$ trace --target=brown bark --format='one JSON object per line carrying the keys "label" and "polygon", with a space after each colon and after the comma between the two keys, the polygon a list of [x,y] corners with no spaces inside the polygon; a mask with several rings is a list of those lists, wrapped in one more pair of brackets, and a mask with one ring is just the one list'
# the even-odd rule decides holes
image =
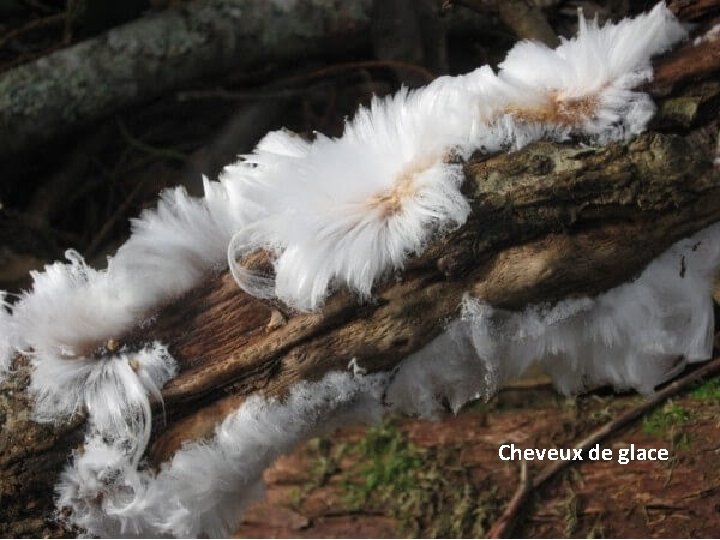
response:
{"label": "brown bark", "polygon": [[[629,279],[672,243],[720,219],[720,171],[712,163],[718,136],[717,111],[720,100],[718,41],[697,47],[688,45],[661,61],[657,81],[650,89],[659,99],[659,114],[652,131],[629,142],[599,147],[538,143],[516,153],[476,158],[466,165],[465,191],[472,202],[473,216],[462,228],[443,238],[438,238],[422,256],[410,261],[401,281],[389,280],[378,285],[373,301],[362,304],[344,290],[334,294],[320,313],[277,315],[277,308],[243,294],[227,274],[216,275],[159,313],[153,326],[136,330],[118,340],[135,347],[155,338],[167,344],[181,366],[181,374],[163,389],[168,422],[158,415],[150,454],[156,463],[169,458],[182,441],[210,435],[216,423],[254,391],[281,396],[296,381],[317,378],[332,369],[346,369],[350,358],[369,370],[386,370],[439,334],[448,318],[456,315],[462,294],[468,291],[497,306],[516,310],[530,303],[556,300],[573,295],[598,293]],[[81,420],[69,426],[38,426],[29,419],[26,366],[0,387],[0,415],[3,425],[0,441],[0,534],[17,535],[57,533],[48,523],[56,475],[81,437]],[[672,106],[680,101],[693,107]]]}

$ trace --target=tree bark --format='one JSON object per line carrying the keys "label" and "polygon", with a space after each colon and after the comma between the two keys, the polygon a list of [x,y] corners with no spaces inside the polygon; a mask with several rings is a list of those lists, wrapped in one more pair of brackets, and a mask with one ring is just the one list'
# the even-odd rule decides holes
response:
{"label": "tree bark", "polygon": [[[247,71],[277,62],[289,64],[313,56],[341,55],[371,45],[373,0],[297,0],[287,3],[262,0],[194,0],[160,12],[152,13],[93,38],[86,40],[0,74],[0,159],[4,159],[88,124],[126,106],[151,99],[195,80],[231,71]],[[458,5],[467,5],[484,14],[498,15],[520,39],[533,39],[554,45],[558,40],[538,7],[525,0],[464,0]],[[441,21],[424,18],[435,27],[421,27],[418,38],[427,41],[429,31],[441,36],[440,27],[446,27],[454,33],[483,33],[494,23],[489,19],[457,10]],[[678,13],[686,11],[692,16],[704,15],[709,8],[688,6],[679,1]],[[428,52],[428,67],[442,69],[443,61]],[[398,38],[384,36],[382,41],[398,46]],[[398,21],[400,27],[413,26],[414,20]]]}
{"label": "tree bark", "polygon": [[[148,100],[178,88],[191,81],[233,71],[249,71],[276,63],[289,64],[313,57],[341,56],[370,46],[372,0],[297,0],[287,3],[262,0],[194,0],[176,7],[147,15],[95,37],[0,74],[0,159],[8,158],[88,124],[126,106]],[[461,32],[476,31],[483,20],[460,15],[447,18],[447,23]]]}
{"label": "tree bark", "polygon": [[196,0],[182,6],[146,16],[101,35],[0,74],[0,159],[77,127],[137,101],[150,99],[192,80],[232,70],[250,69],[274,62],[290,62],[329,51],[346,52],[367,41],[366,34],[370,24],[370,0],[299,0],[282,7],[282,3],[263,0]]}
{"label": "tree bark", "polygon": [[[432,243],[423,255],[410,261],[401,279],[379,283],[372,302],[360,303],[344,290],[333,295],[319,314],[285,313],[240,291],[227,274],[209,276],[203,284],[160,311],[153,326],[134,330],[117,340],[133,348],[155,339],[167,344],[181,367],[180,374],[163,389],[167,420],[156,414],[150,457],[156,464],[168,459],[183,441],[209,436],[218,422],[254,391],[281,397],[296,381],[317,379],[330,370],[345,369],[352,358],[369,371],[388,370],[441,332],[448,318],[456,316],[462,295],[467,291],[496,306],[512,309],[580,294],[596,294],[628,280],[674,242],[720,220],[720,169],[713,165],[718,135],[720,41],[688,44],[659,62],[656,81],[648,88],[658,99],[658,114],[651,131],[628,142],[599,147],[536,143],[516,153],[474,157],[465,167],[465,191],[472,202],[472,216],[462,228]],[[29,399],[25,391],[30,372],[21,358],[15,374],[0,387],[0,534],[10,536],[59,534],[52,522],[52,494],[57,475],[82,437],[82,418],[64,426],[41,426],[31,422]]]}

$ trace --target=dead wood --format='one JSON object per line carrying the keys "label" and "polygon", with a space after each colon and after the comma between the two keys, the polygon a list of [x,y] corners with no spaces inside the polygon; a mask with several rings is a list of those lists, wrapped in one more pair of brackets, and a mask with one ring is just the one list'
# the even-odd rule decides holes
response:
{"label": "dead wood", "polygon": [[[166,343],[181,366],[181,373],[162,390],[168,416],[156,415],[154,441],[150,453],[155,463],[168,459],[183,441],[208,436],[216,424],[252,392],[282,395],[299,380],[317,379],[329,370],[346,369],[351,357],[369,371],[388,370],[441,332],[447,320],[456,315],[462,294],[469,292],[499,307],[518,310],[530,303],[549,302],[577,294],[595,294],[628,280],[675,241],[720,220],[720,172],[712,162],[717,142],[720,58],[712,42],[696,47],[690,44],[659,62],[657,82],[648,89],[659,99],[659,114],[652,131],[627,142],[600,147],[571,144],[536,143],[517,153],[475,157],[466,166],[465,192],[472,202],[473,216],[462,228],[434,242],[422,256],[410,261],[400,280],[390,279],[378,285],[373,302],[361,303],[344,291],[337,291],[320,313],[277,315],[276,308],[243,294],[227,274],[209,276],[204,283],[157,314],[154,324],[115,339],[131,347],[156,339]],[[52,491],[57,475],[82,436],[81,418],[67,426],[38,426],[30,418],[26,365],[15,365],[18,371],[0,387],[0,535],[58,534],[52,525]],[[679,102],[696,104],[690,107],[670,106]]]}
{"label": "dead wood", "polygon": [[351,51],[365,41],[370,22],[370,0],[347,2],[300,0],[282,8],[264,0],[197,0],[160,12],[152,13],[98,36],[0,74],[0,159],[95,120],[129,104],[150,99],[191,80],[233,70],[249,69],[275,62],[288,62],[326,51]]}

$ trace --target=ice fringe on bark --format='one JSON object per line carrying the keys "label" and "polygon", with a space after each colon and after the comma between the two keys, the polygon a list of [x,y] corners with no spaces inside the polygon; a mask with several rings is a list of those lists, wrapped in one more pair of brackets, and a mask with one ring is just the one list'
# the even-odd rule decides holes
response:
{"label": "ice fringe on bark", "polygon": [[[74,479],[72,496],[73,522],[84,528],[83,515],[100,516],[98,507],[103,492],[108,494],[107,505],[124,500],[123,486],[139,477],[138,467],[150,438],[152,415],[150,397],[161,402],[160,388],[176,373],[176,363],[162,344],[154,343],[136,352],[119,352],[105,357],[102,361],[90,360],[56,360],[41,372],[41,377],[33,377],[30,389],[37,397],[35,415],[42,421],[53,421],[79,410],[87,411],[88,423],[85,446],[74,454],[74,464],[63,473],[58,489],[65,484],[68,477]],[[67,487],[59,496],[58,502],[62,503],[69,496]]]}
{"label": "ice fringe on bark", "polygon": [[349,364],[355,374],[331,372],[318,382],[294,385],[285,401],[252,396],[218,426],[213,440],[188,443],[156,474],[137,470],[137,464],[130,462],[116,443],[90,436],[83,454],[75,456],[74,464],[64,474],[58,487],[59,505],[73,508],[71,522],[99,536],[172,534],[181,537],[202,535],[223,536],[232,533],[248,503],[260,496],[262,472],[271,463],[306,438],[327,432],[350,421],[372,421],[391,411],[430,417],[437,415],[446,400],[455,411],[472,399],[492,396],[504,380],[521,374],[532,362],[540,362],[563,393],[577,391],[588,385],[606,384],[648,392],[682,366],[683,361],[700,361],[711,357],[713,323],[712,288],[715,273],[720,266],[720,224],[716,224],[685,240],[678,242],[649,265],[638,278],[594,298],[567,299],[552,306],[531,306],[521,312],[500,311],[468,297],[464,301],[461,317],[449,324],[447,331],[423,349],[403,360],[395,374],[360,375],[356,361]]}
{"label": "ice fringe on bark", "polygon": [[64,472],[57,488],[59,507],[72,507],[72,522],[96,536],[153,536],[171,534],[177,537],[224,536],[240,523],[245,506],[262,494],[262,472],[279,456],[289,452],[303,439],[325,433],[351,422],[373,422],[382,417],[381,397],[387,375],[356,377],[349,373],[329,373],[319,382],[297,384],[284,401],[253,396],[217,426],[214,439],[185,444],[156,474],[149,471],[137,472],[137,464],[128,460],[123,441],[106,442],[93,433],[89,436],[82,454],[75,454],[73,465]]}
{"label": "ice fringe on bark", "polygon": [[564,300],[554,305],[529,306],[521,312],[511,312],[494,308],[468,296],[464,300],[461,317],[450,324],[447,331],[424,348],[403,361],[387,393],[387,403],[406,413],[430,416],[441,411],[441,402],[446,399],[455,411],[469,400],[493,395],[504,381],[522,374],[532,363],[540,363],[559,390],[566,394],[578,392],[591,386],[609,384],[618,389],[633,389],[647,394],[688,362],[704,361],[712,357],[714,322],[712,291],[715,273],[720,269],[720,224],[714,224],[688,239],[679,241],[655,260],[635,279],[595,297]]}
{"label": "ice fringe on bark", "polygon": [[59,423],[79,412],[85,411],[94,430],[107,434],[132,432],[142,439],[149,428],[151,416],[148,395],[160,401],[160,388],[176,374],[176,363],[163,344],[155,342],[136,352],[124,351],[110,352],[100,361],[92,358],[64,359],[50,356],[42,359],[42,369],[35,370],[28,390],[35,399],[34,417],[38,422]]}
{"label": "ice fringe on bark", "polygon": [[[37,418],[56,423],[84,408],[89,411],[90,429],[84,454],[78,454],[59,486],[60,504],[73,508],[72,522],[97,534],[140,534],[145,531],[179,534],[226,532],[239,515],[226,493],[247,489],[244,505],[266,465],[308,434],[329,424],[333,409],[354,396],[379,408],[377,394],[363,387],[365,379],[329,376],[322,382],[294,389],[287,403],[251,399],[222,424],[213,442],[190,444],[156,476],[138,469],[149,431],[149,398],[174,372],[174,362],[158,344],[133,357],[126,351],[114,352],[106,343],[200,282],[207,273],[228,263],[240,285],[258,296],[276,296],[298,309],[317,309],[334,287],[344,285],[366,297],[379,277],[401,267],[408,256],[421,250],[432,235],[465,222],[470,207],[460,192],[462,176],[458,161],[476,150],[514,149],[540,138],[563,140],[572,133],[602,143],[642,131],[654,108],[647,95],[631,90],[652,76],[649,59],[686,35],[663,3],[648,14],[605,27],[581,21],[579,36],[553,49],[522,42],[511,51],[497,74],[486,66],[462,77],[444,77],[415,92],[403,91],[359,111],[338,140],[319,135],[312,143],[286,132],[271,132],[245,161],[227,168],[219,182],[205,182],[205,198],[195,200],[179,189],[165,192],[155,211],[145,212],[133,225],[133,233],[104,270],[91,270],[76,252],[67,252],[70,263],[49,265],[44,273],[34,273],[34,288],[19,299],[10,318],[0,309],[0,355],[0,368],[4,368],[14,350],[29,351],[35,368],[31,389],[38,397]],[[501,380],[535,360],[544,362],[563,390],[572,391],[597,381],[648,390],[672,369],[672,354],[701,357],[708,345],[697,331],[689,343],[673,337],[670,321],[684,322],[698,298],[689,296],[676,313],[658,312],[646,322],[647,340],[631,344],[623,324],[632,306],[620,303],[617,310],[600,298],[527,309],[523,314],[502,313],[468,299],[462,318],[426,350],[406,360],[388,392],[398,409],[428,415],[437,409],[437,397],[447,397],[454,409],[478,393],[490,395]],[[664,309],[669,298],[639,282],[636,311]],[[275,277],[259,275],[241,259],[259,248],[272,253]],[[214,462],[204,484],[184,468],[206,459]],[[455,348],[456,356],[445,366],[430,361],[432,349]],[[697,328],[706,329],[709,319],[697,311]],[[424,385],[425,391],[412,394],[407,389],[410,382]],[[197,495],[204,507],[190,508],[190,497]],[[254,433],[258,426],[276,438],[263,438]],[[273,422],[290,429],[285,439]],[[315,390],[326,397],[322,403],[312,400]],[[613,347],[627,355],[610,358]],[[251,446],[236,445],[238,435]]]}
{"label": "ice fringe on bark", "polygon": [[[14,304],[10,322],[0,321],[3,347],[0,368],[6,367],[15,349],[35,351],[37,369],[42,369],[42,357],[81,359],[140,322],[160,306],[194,287],[207,273],[224,267],[229,256],[231,270],[240,284],[259,297],[276,296],[299,309],[316,309],[335,286],[345,285],[366,297],[379,277],[402,267],[409,254],[420,252],[432,235],[465,222],[470,208],[459,190],[463,176],[457,160],[477,149],[517,148],[540,137],[562,140],[572,131],[602,141],[641,131],[653,108],[647,96],[630,89],[652,76],[649,59],[683,37],[685,32],[662,3],[648,14],[602,27],[581,23],[579,37],[566,41],[555,50],[533,43],[520,43],[511,51],[497,76],[488,66],[464,76],[439,78],[424,89],[374,101],[369,109],[361,108],[338,140],[319,135],[313,143],[284,131],[269,134],[246,161],[226,168],[219,182],[205,182],[205,198],[192,199],[181,188],[165,191],[155,211],[147,211],[133,223],[132,236],[108,262],[107,270],[91,270],[74,251],[68,251],[69,264],[55,263],[33,274],[33,287]],[[260,275],[243,266],[242,257],[262,247],[274,254],[275,278]]]}
{"label": "ice fringe on bark", "polygon": [[[133,232],[130,238],[108,262],[107,270],[96,270],[88,266],[80,255],[72,249],[65,253],[69,262],[48,264],[43,272],[32,272],[33,289],[21,295],[13,306],[10,318],[0,310],[0,333],[0,346],[8,344],[6,353],[0,360],[8,363],[13,354],[30,352],[34,367],[33,384],[44,398],[64,402],[84,392],[83,387],[71,388],[69,382],[83,383],[84,379],[73,374],[87,364],[103,362],[105,356],[113,357],[105,347],[108,342],[147,319],[154,309],[187,291],[214,269],[224,269],[226,247],[236,225],[233,218],[237,201],[219,182],[206,182],[204,199],[191,199],[181,187],[164,192],[156,210],[146,212],[133,221]],[[46,421],[61,421],[78,411],[62,405],[53,413],[48,409],[40,416]],[[62,376],[63,368],[69,372]]]}
{"label": "ice fringe on bark", "polygon": [[[276,297],[299,310],[313,310],[321,306],[328,293],[336,286],[346,286],[367,297],[377,279],[401,267],[409,255],[420,252],[433,234],[465,223],[469,208],[460,190],[462,174],[458,160],[478,149],[489,151],[520,147],[540,138],[563,140],[573,132],[601,143],[641,132],[655,109],[648,95],[631,90],[652,77],[651,56],[664,51],[685,36],[685,31],[662,2],[646,15],[603,26],[581,19],[579,35],[554,49],[526,41],[512,48],[497,75],[487,65],[465,76],[440,78],[416,91],[403,90],[391,98],[376,99],[346,124],[342,137],[333,139],[320,135],[310,144],[287,132],[270,133],[252,153],[224,171],[222,179],[235,181],[247,206],[258,212],[235,234],[228,250],[229,265],[239,285],[256,297]],[[260,248],[273,254],[275,279],[246,268],[241,259]]]}

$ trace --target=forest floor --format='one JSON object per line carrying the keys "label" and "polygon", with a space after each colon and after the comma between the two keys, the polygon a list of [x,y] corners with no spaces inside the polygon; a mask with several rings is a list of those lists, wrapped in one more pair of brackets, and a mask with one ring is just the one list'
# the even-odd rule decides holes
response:
{"label": "forest floor", "polygon": [[[267,498],[250,509],[236,537],[482,537],[501,513],[519,484],[519,461],[500,461],[497,451],[502,444],[513,443],[522,448],[568,448],[595,429],[643,401],[643,396],[599,391],[573,399],[558,395],[538,377],[502,391],[491,403],[475,403],[457,414],[438,421],[396,418],[374,427],[341,429],[330,437],[313,439],[279,461],[266,472]],[[716,537],[720,529],[720,444],[716,435],[720,424],[720,378],[713,378],[667,402],[629,427],[615,433],[600,446],[614,450],[612,461],[584,461],[566,469],[534,494],[533,500],[523,508],[513,534],[524,537]],[[633,461],[624,465],[617,462],[618,451],[632,444],[637,448],[668,449],[668,461]],[[528,462],[530,478],[549,462]]]}

